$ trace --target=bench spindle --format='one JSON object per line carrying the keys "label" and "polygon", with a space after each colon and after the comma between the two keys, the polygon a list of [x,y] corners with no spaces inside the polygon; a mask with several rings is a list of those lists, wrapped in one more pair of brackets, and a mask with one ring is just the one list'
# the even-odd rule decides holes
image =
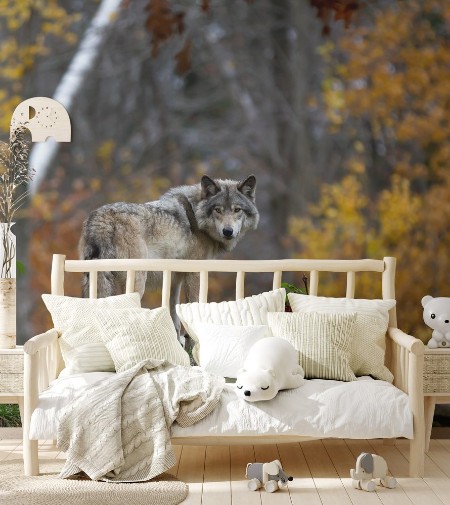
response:
{"label": "bench spindle", "polygon": [[97,286],[98,272],[96,271],[93,271],[89,272],[89,298],[94,299],[98,298],[97,297]]}
{"label": "bench spindle", "polygon": [[274,271],[273,274],[273,290],[278,289],[281,287],[282,275],[282,271]]}
{"label": "bench spindle", "polygon": [[127,294],[135,292],[135,282],[136,272],[133,270],[129,270],[127,271],[126,284],[126,292]]}
{"label": "bench spindle", "polygon": [[206,303],[207,301],[208,289],[208,271],[201,271],[200,273],[200,277],[199,298],[199,302],[202,303]]}
{"label": "bench spindle", "polygon": [[236,272],[236,300],[244,298],[245,294],[244,295],[245,289],[245,284],[244,286],[245,280],[245,272],[243,271],[240,271]]}
{"label": "bench spindle", "polygon": [[312,295],[317,296],[318,290],[319,272],[316,270],[311,270],[310,273],[310,283],[309,294]]}
{"label": "bench spindle", "polygon": [[171,280],[171,271],[169,270],[164,270],[163,273],[162,294],[162,306],[164,307],[168,307],[170,306],[170,302]]}
{"label": "bench spindle", "polygon": [[353,299],[355,294],[355,283],[356,275],[354,271],[348,271],[347,274],[346,294],[346,298],[350,298]]}

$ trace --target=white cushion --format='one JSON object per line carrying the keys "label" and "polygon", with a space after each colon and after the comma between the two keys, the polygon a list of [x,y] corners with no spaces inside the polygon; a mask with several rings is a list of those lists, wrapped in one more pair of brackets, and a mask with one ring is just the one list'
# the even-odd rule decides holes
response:
{"label": "white cushion", "polygon": [[199,364],[205,371],[228,378],[236,378],[239,370],[241,369],[252,345],[261,339],[271,335],[269,327],[265,325],[249,326],[218,325],[210,323],[196,322],[192,325],[199,340]]}
{"label": "white cushion", "polygon": [[286,292],[284,288],[275,290],[233,301],[202,303],[197,302],[177,305],[176,310],[179,317],[188,334],[196,342],[193,351],[193,356],[197,363],[199,363],[199,341],[198,336],[193,325],[194,322],[204,322],[223,325],[250,326],[259,325],[267,325],[267,312],[284,312]]}
{"label": "white cushion", "polygon": [[58,378],[50,383],[49,388],[39,394],[39,400],[36,408],[32,414],[30,428],[30,439],[56,439],[58,422],[64,407],[66,407],[77,395],[81,391],[85,388],[102,380],[108,379],[115,374],[112,372],[97,372],[85,373],[67,374],[65,368]]}
{"label": "white cushion", "polygon": [[128,369],[141,362],[150,359],[166,360],[172,364],[190,366],[189,357],[178,341],[175,327],[166,306],[154,309],[143,309],[107,310],[97,311],[96,322],[101,337],[111,355],[117,372],[121,372]]}
{"label": "white cushion", "polygon": [[131,293],[98,299],[77,298],[55,295],[43,294],[42,298],[52,317],[54,326],[61,335],[59,340],[62,356],[69,374],[74,373],[105,371],[114,371],[114,363],[100,336],[95,324],[95,310],[100,309],[116,309],[137,307],[141,306],[139,293]]}
{"label": "white cushion", "polygon": [[[409,439],[413,438],[413,422],[408,395],[384,381],[374,380],[366,377],[350,382],[341,382],[319,379],[306,381],[301,388],[282,391],[271,401],[254,403],[244,402],[236,393],[235,384],[227,384],[224,389],[218,406],[204,419],[185,429],[174,422],[171,428],[172,437],[209,436],[213,437],[242,436],[244,441],[247,436],[270,435],[288,435],[307,436],[319,438],[326,437],[353,438],[360,439],[405,437]],[[75,395],[98,380],[102,374],[84,374],[84,376],[72,376],[64,380],[59,379],[51,384],[49,389],[40,394],[37,407],[32,416],[30,430],[32,439],[56,439],[58,420],[64,407],[70,403]],[[105,377],[114,375],[104,373]],[[224,444],[228,443],[224,437]]]}
{"label": "white cushion", "polygon": [[305,313],[285,313],[268,313],[268,322],[274,336],[280,337],[289,341],[299,353],[299,363],[304,369],[306,379],[327,379],[343,381],[357,380],[349,365],[349,354],[350,346],[353,336],[353,328],[356,317],[355,313],[330,314],[313,312]]}
{"label": "white cushion", "polygon": [[357,312],[353,333],[353,338],[350,350],[350,366],[355,374],[359,376],[371,375],[375,378],[391,382],[393,381],[393,374],[384,366],[386,334],[389,318],[388,311],[395,306],[396,300],[376,300],[322,297],[309,295],[303,295],[290,293],[288,296],[291,307],[294,312],[312,312],[340,313]]}

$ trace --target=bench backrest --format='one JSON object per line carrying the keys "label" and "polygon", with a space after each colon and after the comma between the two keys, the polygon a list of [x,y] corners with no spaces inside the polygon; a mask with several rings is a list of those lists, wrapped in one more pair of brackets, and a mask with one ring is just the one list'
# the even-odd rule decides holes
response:
{"label": "bench backrest", "polygon": [[[395,276],[396,260],[392,257],[386,257],[382,260],[365,259],[355,260],[323,260],[301,259],[266,260],[190,260],[168,259],[112,259],[90,260],[66,260],[65,255],[54,255],[53,259],[51,279],[51,294],[63,295],[65,272],[89,273],[89,295],[92,299],[97,297],[97,278],[98,272],[107,271],[117,271],[126,272],[126,293],[134,292],[136,271],[162,272],[162,306],[169,306],[170,296],[171,277],[173,272],[180,272],[199,273],[200,279],[199,302],[206,302],[208,298],[208,277],[210,272],[228,272],[236,274],[236,299],[243,298],[245,289],[245,274],[250,272],[269,273],[273,274],[273,290],[281,286],[283,272],[309,272],[309,293],[317,296],[320,272],[337,272],[346,273],[346,298],[354,298],[356,276],[357,272],[377,272],[381,274],[381,290],[383,299],[395,299]],[[390,312],[389,326],[397,326],[395,306]]]}

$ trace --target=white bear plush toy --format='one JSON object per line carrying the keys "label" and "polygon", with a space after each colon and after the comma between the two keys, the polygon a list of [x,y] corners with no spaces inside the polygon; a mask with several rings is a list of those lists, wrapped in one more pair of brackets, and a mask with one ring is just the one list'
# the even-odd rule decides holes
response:
{"label": "white bear plush toy", "polygon": [[298,362],[298,352],[288,341],[277,337],[268,337],[260,340],[251,347],[244,363],[244,368],[240,370],[237,376],[236,385],[238,396],[249,402],[253,402],[272,399],[276,396],[279,390],[296,388],[304,384],[304,371]]}
{"label": "white bear plush toy", "polygon": [[450,297],[440,297],[424,296],[421,301],[424,309],[423,314],[424,321],[429,327],[433,329],[431,340],[427,344],[429,348],[450,348]]}

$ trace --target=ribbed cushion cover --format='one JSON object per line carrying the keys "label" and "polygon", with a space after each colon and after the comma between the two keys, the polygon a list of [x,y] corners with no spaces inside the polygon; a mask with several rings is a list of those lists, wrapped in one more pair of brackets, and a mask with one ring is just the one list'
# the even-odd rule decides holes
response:
{"label": "ribbed cushion cover", "polygon": [[350,350],[350,365],[355,375],[360,376],[370,375],[375,378],[393,383],[393,375],[385,365],[385,355],[386,335],[389,319],[388,311],[395,306],[396,300],[334,298],[295,294],[291,293],[288,296],[293,312],[305,312],[314,311],[330,313],[340,313],[357,312],[357,317],[355,322],[353,338]]}
{"label": "ribbed cushion cover", "polygon": [[177,338],[177,333],[168,309],[164,306],[156,309],[127,309],[115,311],[98,311],[96,315],[96,323],[102,339],[111,355],[117,372],[121,372],[128,369],[141,362],[150,359],[156,359],[165,360],[173,364],[186,366],[190,365],[189,355],[184,351]]}
{"label": "ribbed cushion cover", "polygon": [[56,295],[43,294],[42,298],[52,317],[54,328],[61,334],[59,341],[62,355],[66,369],[66,374],[107,371],[114,371],[114,363],[100,336],[95,324],[95,310],[100,309],[119,309],[137,307],[141,307],[140,296],[137,292],[121,295],[96,299],[78,298]]}
{"label": "ribbed cushion cover", "polygon": [[299,363],[304,369],[306,378],[315,378],[345,381],[357,380],[349,365],[349,352],[353,331],[353,327],[356,317],[356,313],[329,315],[331,314],[311,313],[268,313],[268,322],[274,336],[283,338],[289,341],[299,352]]}
{"label": "ribbed cushion cover", "polygon": [[284,312],[286,292],[284,288],[274,290],[234,301],[229,301],[205,303],[193,302],[195,303],[177,304],[176,311],[182,323],[190,337],[196,342],[193,351],[193,356],[197,363],[199,363],[199,341],[198,336],[192,323],[197,322],[203,322],[222,325],[233,325],[244,326],[267,325],[267,312]]}

